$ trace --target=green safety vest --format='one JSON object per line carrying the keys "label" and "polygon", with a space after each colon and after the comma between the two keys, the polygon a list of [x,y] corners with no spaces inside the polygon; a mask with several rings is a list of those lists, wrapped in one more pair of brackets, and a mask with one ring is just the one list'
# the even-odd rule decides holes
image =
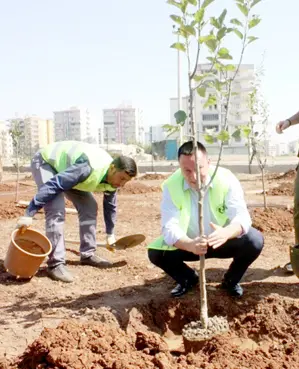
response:
{"label": "green safety vest", "polygon": [[[184,179],[180,168],[175,173],[168,178],[162,185],[162,188],[166,187],[168,190],[173,203],[180,211],[180,218],[179,223],[182,230],[183,230],[186,234],[189,226],[191,210],[191,201],[190,190],[184,190]],[[228,192],[229,186],[230,171],[224,168],[219,167],[213,181],[213,185],[209,187],[209,205],[217,224],[221,226],[228,224],[229,220],[226,214],[225,198]],[[166,251],[178,250],[173,246],[168,245],[164,242],[163,235],[148,245],[148,248],[153,249],[168,250]],[[212,176],[215,167],[211,166],[209,169],[209,175]]]}
{"label": "green safety vest", "polygon": [[61,142],[56,142],[45,147],[41,150],[41,154],[44,160],[52,166],[58,173],[64,171],[69,167],[74,164],[79,157],[84,154],[86,158],[87,158],[92,169],[91,173],[85,181],[78,184],[73,188],[81,191],[92,192],[100,191],[101,192],[110,191],[112,192],[117,190],[107,183],[100,183],[106,174],[113,159],[106,151],[94,145],[82,142],[72,141],[59,141]]}

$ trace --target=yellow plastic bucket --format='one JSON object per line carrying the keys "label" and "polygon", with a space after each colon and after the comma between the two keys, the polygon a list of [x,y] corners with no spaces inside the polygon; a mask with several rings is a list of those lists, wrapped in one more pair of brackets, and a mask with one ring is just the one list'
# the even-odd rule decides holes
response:
{"label": "yellow plastic bucket", "polygon": [[30,278],[35,275],[45,258],[49,255],[52,250],[52,245],[48,238],[41,233],[35,230],[29,228],[23,233],[17,229],[12,232],[10,244],[4,261],[4,266],[7,272],[18,278]]}

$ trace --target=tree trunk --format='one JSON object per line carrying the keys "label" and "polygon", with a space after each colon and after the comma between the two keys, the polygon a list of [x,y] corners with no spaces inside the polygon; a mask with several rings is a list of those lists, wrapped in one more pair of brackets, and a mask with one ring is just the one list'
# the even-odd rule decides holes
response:
{"label": "tree trunk", "polygon": [[267,201],[265,187],[265,182],[264,167],[261,168],[262,180],[263,196],[264,205],[264,209],[268,208],[267,207]]}
{"label": "tree trunk", "polygon": [[19,200],[19,155],[18,146],[16,149],[16,172],[17,170],[16,175],[16,186],[15,201],[18,202]]}
{"label": "tree trunk", "polygon": [[250,158],[251,160],[250,145],[250,140],[248,137],[248,168],[249,174],[253,174],[251,172],[251,162]]}
{"label": "tree trunk", "polygon": [[[206,329],[208,325],[208,319],[207,296],[206,286],[205,263],[205,256],[203,255],[201,256],[200,257],[200,294],[201,308],[200,315],[201,323],[203,328]],[[205,193],[203,187],[200,189],[199,198],[199,220],[200,236],[204,235],[204,228],[203,207],[203,202]]]}

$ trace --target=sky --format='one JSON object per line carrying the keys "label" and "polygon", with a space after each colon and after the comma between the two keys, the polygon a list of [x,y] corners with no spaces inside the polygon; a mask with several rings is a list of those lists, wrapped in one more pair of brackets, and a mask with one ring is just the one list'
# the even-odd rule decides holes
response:
{"label": "sky", "polygon": [[[169,123],[169,98],[177,95],[177,52],[169,47],[176,40],[172,32],[172,22],[168,16],[176,11],[163,0],[0,0],[0,48],[1,52],[0,85],[0,121],[17,116],[36,114],[42,117],[52,117],[53,111],[66,109],[75,105],[88,107],[97,119],[101,119],[101,109],[116,107],[122,103],[128,103],[142,109],[146,126]],[[273,123],[289,117],[299,110],[299,50],[298,46],[299,32],[298,24],[299,0],[264,0],[255,7],[255,12],[261,16],[262,21],[252,34],[260,38],[246,52],[243,62],[260,65],[264,53],[264,67],[263,90],[270,109],[270,118]],[[210,9],[211,13],[218,15],[225,6],[232,17],[239,14],[235,9],[234,0],[216,0]],[[236,37],[227,44],[234,56],[238,54],[238,41]],[[186,93],[186,67],[182,62],[182,94]],[[299,134],[299,126],[290,129],[284,136],[287,140]]]}

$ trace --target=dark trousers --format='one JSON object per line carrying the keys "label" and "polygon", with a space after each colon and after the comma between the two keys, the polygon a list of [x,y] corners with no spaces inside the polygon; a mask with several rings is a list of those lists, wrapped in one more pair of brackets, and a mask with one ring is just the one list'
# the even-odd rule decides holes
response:
{"label": "dark trousers", "polygon": [[[257,230],[251,227],[248,233],[242,237],[229,240],[223,245],[216,249],[209,247],[205,257],[208,258],[221,258],[219,259],[234,258],[224,278],[228,283],[233,284],[239,283],[248,268],[257,258],[261,252],[264,244],[263,235]],[[188,280],[191,281],[195,279],[195,271],[186,264],[185,261],[195,261],[199,260],[199,256],[189,252],[179,249],[172,251],[149,249],[148,252],[148,256],[151,262],[170,276],[178,283],[183,284]]]}

